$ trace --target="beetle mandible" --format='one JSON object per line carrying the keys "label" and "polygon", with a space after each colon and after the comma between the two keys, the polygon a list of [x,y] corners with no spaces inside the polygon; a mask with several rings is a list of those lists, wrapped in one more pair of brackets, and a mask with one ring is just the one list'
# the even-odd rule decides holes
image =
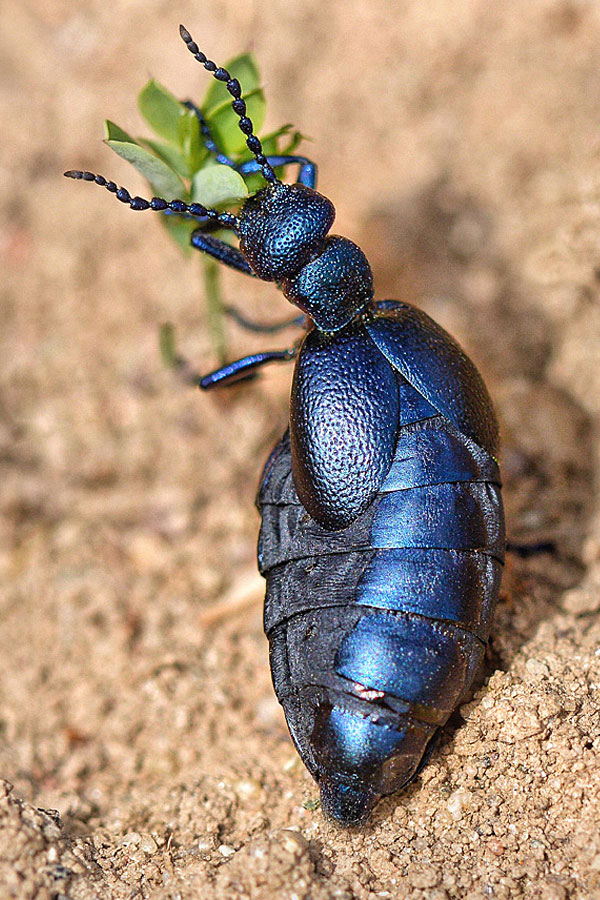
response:
{"label": "beetle mandible", "polygon": [[[274,449],[264,469],[256,503],[262,516],[257,563],[267,582],[264,618],[274,686],[297,750],[320,787],[323,811],[345,826],[363,823],[379,798],[408,785],[428,759],[435,735],[470,688],[485,652],[503,564],[505,539],[497,453],[498,428],[488,393],[479,372],[451,336],[423,312],[402,301],[374,301],[372,272],[364,253],[350,240],[330,233],[335,213],[332,202],[316,191],[317,167],[303,156],[265,156],[247,113],[239,81],[204,55],[183,25],[179,32],[189,51],[228,91],[253,160],[237,165],[219,151],[200,109],[195,108],[206,144],[221,164],[235,166],[242,175],[260,171],[267,185],[248,198],[236,215],[177,200],[136,198],[101,175],[74,170],[65,175],[102,185],[135,210],[149,209],[185,215],[199,221],[191,245],[236,270],[277,284],[284,296],[304,313],[307,332],[299,348],[252,354],[198,379],[203,390],[227,385],[274,361],[295,358],[289,428]],[[283,183],[274,171],[294,163],[300,167],[296,184]],[[215,226],[231,230],[239,239],[239,249],[208,233]]]}

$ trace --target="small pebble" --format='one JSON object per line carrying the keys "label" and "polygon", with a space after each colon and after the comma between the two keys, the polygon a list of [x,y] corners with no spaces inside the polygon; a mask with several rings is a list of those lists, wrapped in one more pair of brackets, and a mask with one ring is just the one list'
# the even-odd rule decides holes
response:
{"label": "small pebble", "polygon": [[158,848],[156,843],[150,835],[146,834],[141,836],[139,845],[143,852],[149,855],[156,853]]}
{"label": "small pebble", "polygon": [[141,835],[134,831],[128,833],[122,838],[121,843],[124,846],[129,846],[131,845],[136,846],[140,844],[141,839]]}
{"label": "small pebble", "polygon": [[308,848],[308,843],[301,833],[292,829],[283,829],[275,833],[275,836],[284,850],[294,856],[299,856],[306,852]]}
{"label": "small pebble", "polygon": [[542,661],[535,658],[529,658],[526,663],[526,667],[529,673],[536,678],[548,677],[550,671],[548,666]]}
{"label": "small pebble", "polygon": [[461,818],[466,808],[470,805],[472,796],[471,793],[463,788],[459,788],[452,793],[448,799],[447,804],[448,809],[455,820],[457,820]]}

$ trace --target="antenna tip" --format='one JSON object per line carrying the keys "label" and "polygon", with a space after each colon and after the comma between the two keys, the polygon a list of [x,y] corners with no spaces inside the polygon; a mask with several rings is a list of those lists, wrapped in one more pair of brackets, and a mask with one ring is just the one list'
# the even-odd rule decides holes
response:
{"label": "antenna tip", "polygon": [[180,24],[179,29],[180,35],[184,42],[188,45],[192,41],[192,37],[188,30],[184,26]]}
{"label": "antenna tip", "polygon": [[92,182],[93,181],[97,181],[100,176],[96,176],[93,172],[74,170],[70,170],[63,173],[65,177]]}

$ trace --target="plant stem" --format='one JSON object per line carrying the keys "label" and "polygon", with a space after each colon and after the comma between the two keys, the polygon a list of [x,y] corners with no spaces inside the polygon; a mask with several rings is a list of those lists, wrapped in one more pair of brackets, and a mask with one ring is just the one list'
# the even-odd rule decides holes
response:
{"label": "plant stem", "polygon": [[204,290],[207,306],[209,331],[212,347],[219,365],[223,365],[226,361],[226,341],[224,325],[224,307],[220,287],[220,274],[217,262],[211,259],[203,259],[203,272]]}

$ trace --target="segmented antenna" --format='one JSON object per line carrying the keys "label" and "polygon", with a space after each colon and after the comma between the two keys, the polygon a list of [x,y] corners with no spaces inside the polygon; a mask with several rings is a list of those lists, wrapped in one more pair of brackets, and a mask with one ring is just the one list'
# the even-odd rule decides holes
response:
{"label": "segmented antenna", "polygon": [[280,182],[263,152],[260,140],[253,132],[253,124],[251,120],[246,114],[246,104],[242,97],[241,85],[238,79],[232,77],[226,69],[219,67],[202,53],[190,34],[184,26],[180,25],[180,34],[188,49],[197,61],[219,81],[225,84],[227,90],[233,98],[232,107],[239,118],[238,126],[246,138],[246,143],[261,168],[263,176],[268,183],[275,184]]}
{"label": "segmented antenna", "polygon": [[132,197],[128,190],[107,179],[101,175],[86,171],[71,170],[64,173],[64,177],[92,182],[105,188],[116,196],[118,200],[129,205],[132,210],[139,211],[150,209],[154,211],[168,211],[218,222],[222,227],[231,229],[236,232],[240,221],[235,215],[225,212],[221,213],[214,209],[208,208],[197,202],[188,204],[179,199],[168,201],[162,198],[154,197],[149,201],[139,196]]}

